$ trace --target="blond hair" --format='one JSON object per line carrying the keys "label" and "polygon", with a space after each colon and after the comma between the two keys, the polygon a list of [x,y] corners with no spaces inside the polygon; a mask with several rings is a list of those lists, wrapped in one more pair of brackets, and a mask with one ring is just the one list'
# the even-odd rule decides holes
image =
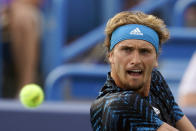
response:
{"label": "blond hair", "polygon": [[169,39],[169,32],[164,23],[164,21],[152,15],[150,15],[140,12],[131,12],[125,11],[117,14],[107,22],[107,24],[105,30],[106,37],[104,43],[108,50],[109,52],[110,48],[110,42],[111,36],[114,30],[120,26],[130,24],[138,24],[147,26],[153,29],[158,34],[159,38],[159,50],[160,50],[163,43]]}

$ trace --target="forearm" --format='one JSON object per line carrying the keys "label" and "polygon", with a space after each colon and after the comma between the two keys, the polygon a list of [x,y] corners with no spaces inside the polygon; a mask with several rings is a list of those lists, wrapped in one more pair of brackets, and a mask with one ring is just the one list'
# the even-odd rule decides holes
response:
{"label": "forearm", "polygon": [[179,130],[173,127],[166,123],[165,123],[159,127],[157,131],[179,131]]}
{"label": "forearm", "polygon": [[176,128],[173,127],[166,123],[165,123],[158,128],[158,131],[196,131],[196,129],[195,128],[186,116],[183,116],[176,124]]}
{"label": "forearm", "polygon": [[187,117],[184,115],[180,120],[176,122],[176,128],[180,130],[181,131],[196,131],[195,127],[194,127]]}

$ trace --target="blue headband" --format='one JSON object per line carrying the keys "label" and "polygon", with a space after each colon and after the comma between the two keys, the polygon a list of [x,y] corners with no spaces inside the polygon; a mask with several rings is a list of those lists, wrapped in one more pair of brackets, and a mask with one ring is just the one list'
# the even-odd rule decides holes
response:
{"label": "blue headband", "polygon": [[124,25],[117,28],[112,34],[110,42],[110,50],[112,50],[115,45],[124,40],[131,39],[135,39],[144,40],[152,44],[155,48],[157,53],[158,53],[159,47],[159,39],[158,35],[154,30],[149,27],[143,25],[133,24],[127,24],[129,25]]}

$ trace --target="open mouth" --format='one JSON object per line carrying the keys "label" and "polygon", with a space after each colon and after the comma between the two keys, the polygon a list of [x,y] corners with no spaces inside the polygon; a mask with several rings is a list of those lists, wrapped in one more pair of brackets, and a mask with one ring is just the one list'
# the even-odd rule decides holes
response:
{"label": "open mouth", "polygon": [[128,70],[127,73],[132,76],[138,76],[142,75],[143,71],[141,70],[136,69],[134,70]]}

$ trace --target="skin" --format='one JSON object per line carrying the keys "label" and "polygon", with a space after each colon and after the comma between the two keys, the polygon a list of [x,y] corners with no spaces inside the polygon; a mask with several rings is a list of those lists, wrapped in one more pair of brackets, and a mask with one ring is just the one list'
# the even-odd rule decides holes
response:
{"label": "skin", "polygon": [[18,3],[23,4],[21,3],[26,4],[27,4],[35,6],[38,6],[36,7],[40,6],[40,5],[42,2],[42,0],[14,0],[14,3]]}
{"label": "skin", "polygon": [[184,115],[181,119],[176,122],[176,128],[175,128],[171,126],[166,123],[165,123],[159,127],[157,131],[196,131],[195,127],[194,127],[187,117]]}
{"label": "skin", "polygon": [[182,107],[186,107],[191,106],[189,107],[196,105],[196,93],[190,93],[186,95],[180,97],[179,102],[180,106]]}
{"label": "skin", "polygon": [[13,61],[14,61],[17,78],[17,89],[16,96],[14,97],[18,98],[18,94],[21,88],[25,85],[29,83],[34,83],[36,80],[36,76],[39,58],[39,51],[40,31],[40,16],[38,11],[38,7],[41,2],[41,0],[14,0],[12,4],[10,6],[9,17],[10,23],[9,30],[11,35],[10,38],[11,49],[13,56]]}
{"label": "skin", "polygon": [[[111,64],[111,75],[115,82],[117,86],[121,88],[133,90],[137,91],[140,95],[144,96],[148,96],[149,91],[150,87],[151,75],[152,69],[158,65],[156,52],[154,47],[149,42],[142,40],[128,39],[130,40],[126,40],[119,42],[113,49],[111,53],[110,51],[109,57],[109,61]],[[130,73],[128,72],[133,70],[141,70],[142,72],[141,74],[137,73]]]}

